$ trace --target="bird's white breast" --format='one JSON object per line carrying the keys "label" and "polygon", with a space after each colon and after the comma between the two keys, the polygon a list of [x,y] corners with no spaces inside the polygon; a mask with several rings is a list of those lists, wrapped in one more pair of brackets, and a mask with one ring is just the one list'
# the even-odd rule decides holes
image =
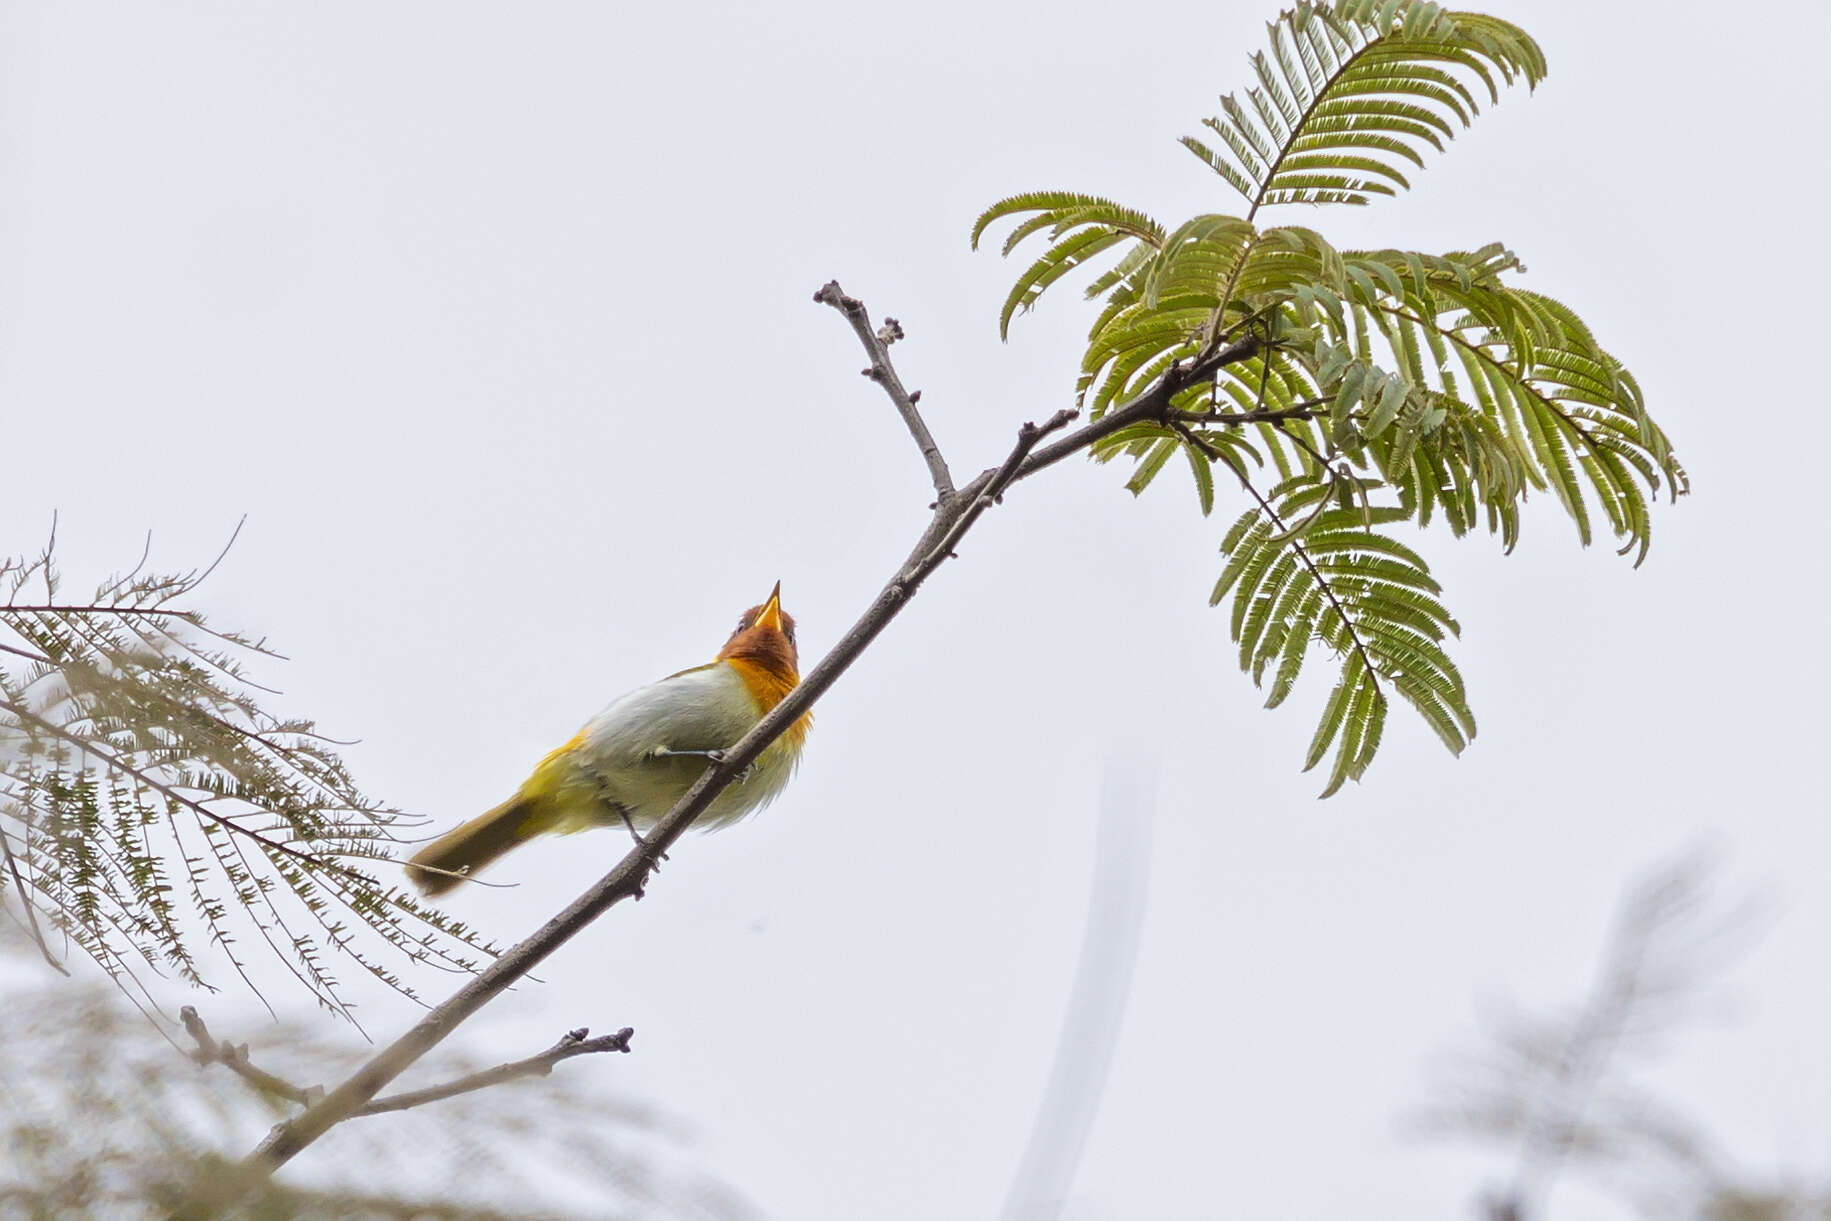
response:
{"label": "bird's white breast", "polygon": [[[651,824],[666,814],[710,763],[705,758],[656,757],[657,749],[700,751],[724,749],[734,744],[762,718],[757,700],[736,669],[724,661],[669,677],[621,697],[587,722],[576,757],[603,799],[623,808],[638,825]],[[781,740],[771,745],[746,777],[725,789],[695,825],[708,826],[735,821],[773,799],[786,784],[794,769],[795,755]],[[591,825],[618,819],[615,810],[591,818]]]}

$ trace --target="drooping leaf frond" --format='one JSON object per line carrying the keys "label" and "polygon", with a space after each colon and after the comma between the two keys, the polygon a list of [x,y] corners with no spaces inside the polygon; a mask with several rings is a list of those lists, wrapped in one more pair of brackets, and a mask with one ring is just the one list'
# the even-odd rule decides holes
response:
{"label": "drooping leaf frond", "polygon": [[263,691],[242,670],[246,658],[275,656],[263,642],[213,628],[183,601],[207,574],[147,575],[136,571],[105,582],[89,600],[65,600],[51,547],[35,558],[0,562],[0,882],[18,919],[36,931],[47,958],[74,944],[126,990],[157,1008],[141,970],[209,988],[212,958],[255,986],[240,941],[256,936],[321,1006],[353,1020],[334,967],[337,958],[411,996],[398,965],[425,961],[452,971],[470,971],[491,950],[469,930],[379,877],[404,820],[359,791],[333,747],[308,720],[276,718],[261,707]]}
{"label": "drooping leaf frond", "polygon": [[[1249,199],[1247,218],[1207,213],[1171,229],[1101,197],[1044,191],[1006,199],[978,218],[975,242],[997,221],[1016,220],[1004,252],[1038,237],[1047,245],[1007,298],[1000,326],[1096,253],[1113,259],[1085,290],[1101,303],[1082,360],[1076,397],[1094,419],[1148,397],[1175,370],[1183,371],[1167,407],[1105,435],[1089,450],[1095,461],[1131,460],[1126,488],[1139,495],[1166,471],[1187,469],[1203,516],[1235,482],[1256,504],[1227,537],[1218,601],[1233,595],[1232,629],[1244,669],[1281,704],[1315,643],[1341,659],[1307,765],[1335,751],[1328,793],[1361,776],[1380,740],[1389,691],[1396,691],[1457,752],[1475,732],[1462,680],[1443,645],[1456,632],[1421,558],[1381,528],[1442,520],[1456,537],[1484,528],[1510,550],[1520,535],[1523,507],[1534,492],[1560,504],[1585,545],[1605,526],[1639,564],[1649,546],[1653,497],[1687,492],[1687,477],[1631,375],[1567,306],[1517,285],[1519,259],[1499,242],[1471,252],[1342,251],[1309,227],[1257,228],[1251,217],[1264,202],[1356,202],[1404,183],[1422,145],[1438,146],[1505,82],[1541,80],[1545,64],[1531,38],[1504,21],[1408,0],[1343,0],[1332,9],[1302,4],[1272,25],[1273,54],[1254,61],[1260,84],[1211,123],[1227,153],[1191,146]],[[1188,385],[1193,367],[1213,372]]]}
{"label": "drooping leaf frond", "polygon": [[1391,366],[1413,392],[1435,405],[1419,422],[1440,427],[1439,409],[1460,432],[1464,458],[1444,468],[1429,449],[1418,451],[1411,440],[1418,430],[1401,429],[1381,444],[1395,418],[1370,409],[1364,424],[1340,438],[1351,449],[1357,436],[1372,442],[1372,459],[1426,522],[1439,503],[1456,534],[1472,529],[1483,515],[1510,547],[1517,537],[1516,503],[1531,489],[1550,491],[1571,517],[1584,544],[1593,538],[1592,506],[1600,509],[1611,530],[1640,562],[1650,541],[1649,497],[1663,490],[1675,499],[1689,484],[1664,434],[1649,418],[1637,383],[1567,307],[1541,295],[1508,285],[1500,275],[1517,267],[1514,256],[1496,244],[1474,253],[1431,256],[1396,251],[1358,252],[1347,257],[1348,290],[1318,284],[1297,298],[1295,322],[1327,337],[1316,342],[1313,352],[1349,354]]}
{"label": "drooping leaf frond", "polygon": [[1545,61],[1536,43],[1517,26],[1479,14],[1446,10],[1427,0],[1341,0],[1333,6],[1302,3],[1267,26],[1272,54],[1256,53],[1251,61],[1258,83],[1246,90],[1244,102],[1231,93],[1221,98],[1222,115],[1203,120],[1219,150],[1203,139],[1184,137],[1183,144],[1247,199],[1249,220],[1265,205],[1292,203],[1362,203],[1409,188],[1409,171],[1424,166],[1423,148],[1438,150],[1478,113],[1481,95],[1498,102],[1500,84],[1521,79],[1532,89],[1545,75]]}
{"label": "drooping leaf frond", "polygon": [[1382,680],[1412,705],[1453,752],[1460,753],[1476,731],[1462,679],[1442,646],[1460,627],[1438,599],[1441,589],[1416,551],[1372,526],[1406,520],[1404,510],[1332,506],[1330,491],[1300,477],[1281,485],[1238,519],[1222,544],[1226,563],[1211,595],[1211,605],[1231,600],[1230,630],[1243,668],[1259,687],[1272,675],[1266,707],[1276,707],[1289,696],[1313,642],[1320,641],[1338,657],[1341,667],[1304,764],[1308,771],[1334,747],[1335,755],[1324,797],[1334,794],[1347,779],[1359,780],[1378,746],[1388,703]]}
{"label": "drooping leaf frond", "polygon": [[976,219],[970,239],[974,249],[990,224],[1009,216],[1029,213],[1028,218],[1007,238],[1002,251],[1006,255],[1031,234],[1047,231],[1050,244],[1046,252],[1021,274],[1008,295],[1000,317],[1000,337],[1007,335],[1010,321],[1017,312],[1029,310],[1050,285],[1116,245],[1129,240],[1154,246],[1163,244],[1161,227],[1144,215],[1103,198],[1062,192],[1037,192],[1015,196],[994,204]]}

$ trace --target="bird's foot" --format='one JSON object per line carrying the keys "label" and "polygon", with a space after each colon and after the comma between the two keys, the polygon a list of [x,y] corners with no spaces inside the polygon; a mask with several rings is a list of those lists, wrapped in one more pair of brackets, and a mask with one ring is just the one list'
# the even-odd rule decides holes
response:
{"label": "bird's foot", "polygon": [[638,832],[627,809],[619,805],[617,811],[636,846],[640,849],[647,863],[649,873],[659,873],[660,861],[668,859],[667,853],[654,850],[650,842]]}

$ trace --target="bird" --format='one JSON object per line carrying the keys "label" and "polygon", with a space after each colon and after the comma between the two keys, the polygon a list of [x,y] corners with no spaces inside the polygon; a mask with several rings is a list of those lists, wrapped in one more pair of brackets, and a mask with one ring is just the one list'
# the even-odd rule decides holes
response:
{"label": "bird", "polygon": [[[539,835],[623,824],[633,834],[660,821],[701,774],[795,688],[799,681],[794,619],[781,607],[779,580],[766,601],[745,611],[713,662],[674,674],[622,696],[588,721],[570,740],[541,759],[511,798],[439,837],[409,859],[407,876],[428,898],[444,894],[504,854]],[[768,804],[783,791],[796,769],[813,719],[810,711],[794,721],[695,821],[706,830],[728,825]]]}

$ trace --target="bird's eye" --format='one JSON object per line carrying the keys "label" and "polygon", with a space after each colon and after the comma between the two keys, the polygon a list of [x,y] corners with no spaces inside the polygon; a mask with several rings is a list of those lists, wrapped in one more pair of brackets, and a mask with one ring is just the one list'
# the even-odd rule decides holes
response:
{"label": "bird's eye", "polygon": [[747,629],[751,626],[750,615],[747,613],[739,617],[736,627],[734,631],[741,632]]}
{"label": "bird's eye", "polygon": [[791,626],[785,628],[785,634],[788,641],[793,646],[796,641],[796,636],[795,629]]}

